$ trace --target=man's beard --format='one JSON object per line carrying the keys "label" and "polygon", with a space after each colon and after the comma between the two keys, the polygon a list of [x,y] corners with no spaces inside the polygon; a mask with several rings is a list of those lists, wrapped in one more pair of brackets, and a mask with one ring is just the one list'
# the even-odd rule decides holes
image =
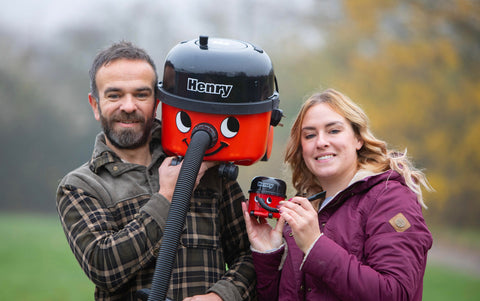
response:
{"label": "man's beard", "polygon": [[[148,142],[154,121],[154,117],[153,115],[145,121],[142,115],[135,113],[128,113],[122,112],[113,116],[109,119],[106,119],[100,111],[100,119],[104,133],[112,145],[120,149],[134,149],[143,146]],[[127,120],[131,122],[138,122],[142,128],[138,131],[132,128],[128,129],[115,130],[112,125],[116,122],[123,121]]]}

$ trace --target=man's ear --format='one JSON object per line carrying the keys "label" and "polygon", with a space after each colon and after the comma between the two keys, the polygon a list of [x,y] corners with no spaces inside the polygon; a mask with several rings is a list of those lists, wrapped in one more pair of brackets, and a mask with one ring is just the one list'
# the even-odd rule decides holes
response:
{"label": "man's ear", "polygon": [[91,106],[96,120],[98,121],[100,120],[100,116],[99,105],[96,98],[90,93],[89,92],[88,97],[90,105]]}

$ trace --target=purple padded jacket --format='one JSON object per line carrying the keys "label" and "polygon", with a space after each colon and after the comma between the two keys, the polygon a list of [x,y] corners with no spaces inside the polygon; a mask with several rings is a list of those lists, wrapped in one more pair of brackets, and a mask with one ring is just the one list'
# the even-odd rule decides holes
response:
{"label": "purple padded jacket", "polygon": [[296,245],[291,229],[287,224],[284,228],[285,247],[271,253],[252,253],[257,276],[257,291],[259,300],[422,300],[423,279],[427,257],[427,252],[432,246],[432,237],[422,215],[422,209],[415,194],[407,187],[402,176],[396,172],[391,170],[380,174],[368,176],[355,182],[334,197],[330,203],[319,212],[319,225],[323,234],[315,243],[306,256]]}

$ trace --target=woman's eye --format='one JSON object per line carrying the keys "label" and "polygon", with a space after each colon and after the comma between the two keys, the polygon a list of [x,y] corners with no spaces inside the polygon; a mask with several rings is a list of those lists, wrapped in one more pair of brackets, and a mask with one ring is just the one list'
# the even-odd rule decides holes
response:
{"label": "woman's eye", "polygon": [[232,138],[237,135],[237,134],[239,130],[239,121],[234,117],[229,117],[225,119],[224,119],[221,124],[221,133],[227,138]]}
{"label": "woman's eye", "polygon": [[176,118],[176,125],[179,131],[183,133],[187,133],[191,128],[191,120],[189,116],[186,112],[182,111],[181,111],[177,113]]}
{"label": "woman's eye", "polygon": [[335,134],[340,133],[340,130],[338,129],[334,129],[330,130],[331,135],[332,134]]}

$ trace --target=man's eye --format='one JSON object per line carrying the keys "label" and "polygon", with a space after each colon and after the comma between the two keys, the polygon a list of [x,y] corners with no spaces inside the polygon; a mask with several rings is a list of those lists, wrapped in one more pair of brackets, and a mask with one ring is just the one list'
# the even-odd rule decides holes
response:
{"label": "man's eye", "polygon": [[107,94],[106,97],[108,99],[114,100],[119,98],[121,96],[118,94]]}
{"label": "man's eye", "polygon": [[139,93],[138,95],[137,93],[137,98],[141,99],[145,99],[149,97],[149,94],[147,93]]}

